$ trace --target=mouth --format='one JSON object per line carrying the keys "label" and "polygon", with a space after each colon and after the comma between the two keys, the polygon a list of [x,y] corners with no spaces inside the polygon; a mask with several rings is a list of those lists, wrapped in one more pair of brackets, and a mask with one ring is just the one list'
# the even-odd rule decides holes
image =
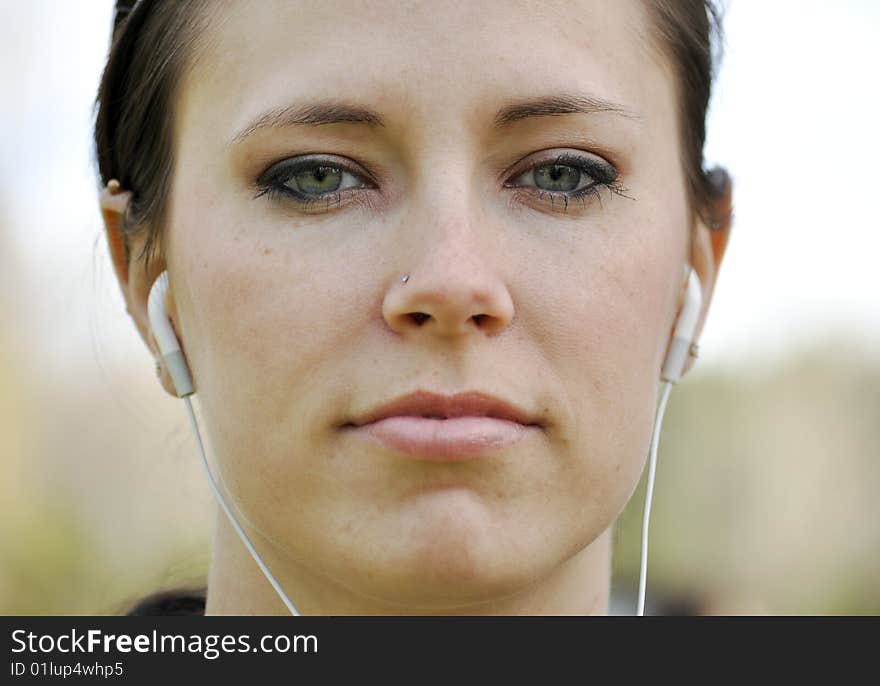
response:
{"label": "mouth", "polygon": [[504,419],[482,416],[465,416],[450,418],[437,418],[418,416],[392,416],[359,426],[352,424],[345,425],[345,430],[405,456],[420,460],[446,462],[462,461],[478,457],[512,445],[541,430],[535,425],[524,425]]}
{"label": "mouth", "polygon": [[542,425],[529,413],[516,405],[494,396],[477,392],[467,392],[449,396],[423,391],[418,391],[375,408],[343,426],[344,430],[406,457],[420,460],[446,462],[468,460],[503,449],[541,431]]}

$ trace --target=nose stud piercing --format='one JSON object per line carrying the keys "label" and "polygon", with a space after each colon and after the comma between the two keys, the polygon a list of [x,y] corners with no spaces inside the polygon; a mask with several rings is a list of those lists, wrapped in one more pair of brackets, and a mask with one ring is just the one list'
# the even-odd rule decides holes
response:
{"label": "nose stud piercing", "polygon": [[410,275],[406,274],[401,278],[401,282],[406,284],[409,279],[409,276]]}

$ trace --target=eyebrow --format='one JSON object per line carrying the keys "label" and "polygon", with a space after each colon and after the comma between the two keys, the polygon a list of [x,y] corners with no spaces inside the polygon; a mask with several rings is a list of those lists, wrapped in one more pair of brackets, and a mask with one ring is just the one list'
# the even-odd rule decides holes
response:
{"label": "eyebrow", "polygon": [[622,105],[594,96],[588,96],[577,94],[560,94],[545,96],[537,96],[510,102],[500,109],[494,119],[494,127],[503,128],[516,121],[532,117],[561,115],[568,114],[584,114],[611,113],[636,120],[638,117],[635,113]]}
{"label": "eyebrow", "polygon": [[[323,100],[311,103],[297,103],[269,110],[260,115],[233,137],[229,144],[238,143],[259,130],[267,128],[283,128],[300,125],[319,126],[331,124],[350,123],[362,124],[372,128],[385,127],[385,120],[378,112],[351,102],[336,100]],[[638,119],[638,115],[624,106],[598,97],[575,94],[556,94],[544,96],[536,96],[509,101],[494,115],[493,126],[497,129],[503,129],[515,122],[529,118],[573,114],[613,113],[627,118]]]}

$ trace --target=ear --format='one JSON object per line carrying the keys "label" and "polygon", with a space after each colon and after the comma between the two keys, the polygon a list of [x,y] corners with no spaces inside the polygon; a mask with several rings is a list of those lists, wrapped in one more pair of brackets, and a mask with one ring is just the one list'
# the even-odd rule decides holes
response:
{"label": "ear", "polygon": [[[726,170],[719,167],[709,172],[710,185],[714,190],[709,206],[701,213],[695,211],[692,240],[691,263],[699,278],[702,286],[702,306],[693,342],[699,341],[712,299],[714,289],[729,239],[732,223],[732,180]],[[694,356],[689,356],[684,368],[683,375],[689,372],[695,361]],[[680,301],[682,304],[687,283],[686,273]]]}
{"label": "ear", "polygon": [[[112,193],[105,186],[98,197],[108,245],[115,272],[126,306],[127,311],[133,320],[142,339],[146,344],[155,360],[160,359],[158,346],[150,331],[147,309],[147,301],[150,289],[156,278],[165,269],[164,260],[156,260],[151,262],[148,273],[139,259],[145,240],[143,235],[133,237],[124,235],[122,228],[122,219],[133,195],[129,190]],[[164,389],[173,397],[177,397],[168,371],[163,367],[160,374],[160,380]],[[176,319],[176,311],[169,308],[169,312],[174,312],[171,318]]]}

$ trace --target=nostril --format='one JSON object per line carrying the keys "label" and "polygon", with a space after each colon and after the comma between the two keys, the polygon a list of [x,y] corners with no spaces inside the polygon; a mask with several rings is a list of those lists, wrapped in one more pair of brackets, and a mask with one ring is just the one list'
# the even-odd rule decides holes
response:
{"label": "nostril", "polygon": [[420,325],[427,319],[431,316],[427,314],[420,312],[417,312],[409,314],[415,322]]}
{"label": "nostril", "polygon": [[480,325],[483,320],[487,315],[483,314],[476,314],[478,315],[473,315],[473,319],[477,325]]}

